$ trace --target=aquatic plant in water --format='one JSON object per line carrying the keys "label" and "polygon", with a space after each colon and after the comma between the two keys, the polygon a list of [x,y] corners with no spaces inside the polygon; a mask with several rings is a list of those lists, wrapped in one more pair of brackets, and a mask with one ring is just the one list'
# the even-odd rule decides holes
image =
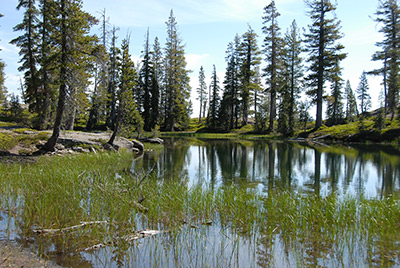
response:
{"label": "aquatic plant in water", "polygon": [[[200,184],[189,187],[183,178],[158,178],[152,174],[142,180],[129,172],[132,155],[126,151],[119,154],[104,153],[48,158],[44,157],[31,164],[0,164],[0,195],[2,215],[14,219],[18,236],[34,240],[39,253],[51,257],[60,254],[80,259],[73,264],[78,267],[83,262],[82,258],[90,259],[100,252],[110,257],[109,261],[126,265],[133,257],[148,265],[161,266],[165,263],[181,266],[189,260],[195,266],[214,266],[237,265],[250,259],[253,266],[273,266],[278,263],[295,264],[299,266],[315,266],[325,264],[333,266],[376,265],[388,266],[400,263],[398,249],[400,238],[400,206],[397,199],[390,197],[381,200],[350,197],[338,197],[333,194],[326,197],[277,189],[264,193],[243,183],[233,183],[216,187]],[[138,244],[126,238],[146,229],[161,231],[161,233]],[[36,232],[44,229],[62,230],[56,234]],[[139,257],[138,250],[143,253],[148,257]],[[92,247],[101,244],[103,249]],[[246,248],[249,254],[242,254]]]}

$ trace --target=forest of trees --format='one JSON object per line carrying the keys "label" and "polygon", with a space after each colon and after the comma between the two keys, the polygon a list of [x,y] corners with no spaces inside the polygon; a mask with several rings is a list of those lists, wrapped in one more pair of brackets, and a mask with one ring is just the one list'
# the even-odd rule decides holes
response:
{"label": "forest of trees", "polygon": [[[280,15],[273,0],[264,9],[262,32],[264,36],[262,50],[257,45],[257,35],[251,28],[241,36],[237,35],[229,45],[226,54],[226,69],[222,97],[219,103],[219,109],[211,108],[211,100],[216,98],[212,95],[208,96],[210,100],[208,130],[215,130],[215,124],[220,131],[228,131],[247,124],[251,112],[256,131],[263,133],[274,131],[290,136],[296,129],[304,129],[311,117],[308,113],[311,106],[316,105],[315,130],[323,125],[323,111],[326,111],[325,124],[330,126],[355,121],[358,117],[362,119],[371,107],[367,75],[381,75],[383,79],[383,100],[381,104],[385,115],[389,114],[392,121],[399,106],[399,70],[400,12],[398,0],[378,0],[378,7],[374,18],[380,27],[379,32],[383,33],[384,40],[377,42],[378,51],[372,57],[372,61],[382,61],[382,68],[377,70],[363,71],[356,92],[353,92],[349,81],[343,83],[341,61],[347,57],[343,45],[339,42],[343,36],[340,24],[335,12],[337,7],[333,0],[305,0],[307,14],[312,22],[303,36],[294,20],[285,33],[282,33],[278,22]],[[198,91],[202,109],[200,115],[205,109],[204,93]],[[261,57],[265,62],[265,67],[260,71]],[[265,77],[265,85],[262,81],[261,77]],[[214,123],[216,117],[220,124]],[[215,94],[213,90],[209,94]],[[251,111],[248,107],[254,107]]]}
{"label": "forest of trees", "polygon": [[[20,70],[23,74],[21,85],[23,101],[27,104],[32,117],[31,124],[36,129],[53,129],[53,134],[45,148],[49,150],[53,149],[61,129],[73,129],[78,123],[88,130],[113,128],[115,136],[120,131],[138,133],[160,129],[165,131],[184,130],[188,128],[192,112],[191,91],[183,41],[179,36],[178,25],[172,9],[166,23],[167,37],[163,48],[157,36],[153,42],[149,39],[149,29],[144,41],[141,64],[136,67],[129,52],[130,38],[129,33],[117,47],[119,30],[117,26],[110,26],[104,9],[98,19],[83,10],[82,0],[20,0],[17,9],[25,13],[22,22],[13,28],[21,35],[10,42],[20,48]],[[313,104],[316,108],[315,130],[324,124],[334,125],[353,121],[371,108],[367,75],[378,75],[383,78],[383,110],[393,120],[399,105],[400,11],[398,0],[378,0],[378,8],[373,17],[385,39],[377,41],[377,50],[371,60],[381,62],[382,67],[376,70],[366,70],[362,73],[359,85],[354,93],[349,82],[343,82],[341,62],[347,56],[340,41],[343,36],[339,20],[335,15],[336,5],[332,0],[306,0],[305,4],[311,23],[303,35],[295,20],[284,33],[279,26],[279,12],[273,0],[264,8],[262,34],[262,47],[259,47],[256,31],[249,26],[245,33],[236,35],[227,47],[225,77],[219,78],[214,64],[210,85],[207,86],[204,67],[199,70],[199,85],[196,91],[200,109],[194,112],[199,121],[206,124],[207,131],[228,131],[253,123],[256,131],[261,133],[276,132],[289,136],[296,129],[304,129],[311,118],[308,111]],[[5,101],[7,94],[4,84],[4,62],[0,60],[0,101]],[[326,111],[326,119],[323,123],[323,111]]]}

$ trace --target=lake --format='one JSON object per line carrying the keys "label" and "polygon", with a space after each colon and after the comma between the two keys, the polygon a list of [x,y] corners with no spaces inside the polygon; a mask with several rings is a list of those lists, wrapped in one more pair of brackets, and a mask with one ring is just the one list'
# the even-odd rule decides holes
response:
{"label": "lake", "polygon": [[[396,146],[372,145],[329,145],[317,143],[277,142],[238,140],[206,140],[191,138],[165,138],[165,148],[133,155],[129,152],[96,154],[43,158],[33,164],[0,164],[0,238],[19,242],[44,258],[55,260],[59,265],[70,267],[330,267],[400,266],[400,207],[399,200],[400,178],[400,151]],[[138,230],[150,230],[158,232],[148,237],[140,237]]]}
{"label": "lake", "polygon": [[158,177],[167,178],[174,177],[187,182],[190,186],[202,183],[210,184],[216,187],[239,182],[246,183],[250,187],[256,187],[261,191],[267,192],[272,189],[277,188],[304,193],[310,193],[325,196],[332,194],[343,196],[362,196],[366,198],[381,198],[388,195],[394,194],[398,195],[400,188],[400,151],[391,146],[375,145],[327,145],[290,142],[276,142],[225,140],[166,139],[165,148],[162,152],[154,152],[146,153],[132,164],[132,170],[149,169],[154,166]]}

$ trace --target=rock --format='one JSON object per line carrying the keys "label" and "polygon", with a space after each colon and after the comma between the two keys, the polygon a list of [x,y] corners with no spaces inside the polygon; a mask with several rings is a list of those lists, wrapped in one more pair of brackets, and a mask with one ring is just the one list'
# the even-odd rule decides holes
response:
{"label": "rock", "polygon": [[41,148],[45,145],[46,141],[41,140],[34,146],[38,149],[43,149]]}
{"label": "rock", "polygon": [[103,147],[105,150],[112,151],[117,151],[119,150],[119,146],[115,145],[116,144],[112,145],[108,143],[107,143],[103,145]]}
{"label": "rock", "polygon": [[123,137],[118,137],[117,141],[116,141],[121,147],[129,149],[133,149],[134,147],[134,143],[128,139]]}
{"label": "rock", "polygon": [[76,152],[83,153],[83,148],[78,146],[79,147],[72,147],[72,150]]}
{"label": "rock", "polygon": [[30,135],[34,135],[39,134],[35,131],[24,131],[23,134]]}
{"label": "rock", "polygon": [[158,138],[147,138],[139,140],[142,142],[146,142],[156,144],[162,144],[165,142],[162,139]]}
{"label": "rock", "polygon": [[65,148],[65,146],[61,144],[57,143],[55,146],[55,149],[60,150],[64,150]]}
{"label": "rock", "polygon": [[133,146],[133,148],[136,148],[140,151],[144,151],[144,147],[143,143],[140,142],[136,140],[132,140]]}

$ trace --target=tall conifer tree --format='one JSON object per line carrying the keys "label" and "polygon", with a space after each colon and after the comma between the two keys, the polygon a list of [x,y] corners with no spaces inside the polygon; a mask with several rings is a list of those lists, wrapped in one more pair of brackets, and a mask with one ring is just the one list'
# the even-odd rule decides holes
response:
{"label": "tall conifer tree", "polygon": [[224,124],[226,131],[238,127],[238,123],[240,111],[239,93],[240,87],[240,57],[239,53],[240,45],[241,41],[239,35],[236,35],[233,41],[229,43],[226,53],[226,58],[227,66],[225,74],[224,85],[224,91],[220,111],[220,118],[222,121],[220,122]]}
{"label": "tall conifer tree", "polygon": [[297,103],[301,89],[303,74],[303,60],[301,56],[302,49],[300,31],[295,20],[293,21],[290,27],[287,31],[284,37],[284,47],[282,55],[283,66],[282,75],[284,80],[280,92],[282,96],[280,113],[285,113],[287,118],[287,133],[292,133],[294,128],[295,120],[295,115]]}
{"label": "tall conifer tree", "polygon": [[369,91],[369,87],[368,82],[366,75],[366,72],[363,72],[360,78],[360,81],[358,87],[356,91],[358,95],[357,98],[358,98],[360,102],[359,103],[361,115],[368,111],[371,107],[371,98],[368,91]]}
{"label": "tall conifer tree", "polygon": [[376,74],[383,74],[383,80],[385,99],[385,106],[392,115],[390,119],[393,119],[396,108],[399,103],[400,79],[400,49],[399,45],[400,41],[400,9],[398,0],[380,0],[376,14],[375,12],[376,17],[375,21],[382,25],[379,31],[383,34],[384,38],[381,42],[377,42],[376,45],[382,49],[378,51],[372,56],[372,60],[377,61],[383,61],[383,67],[379,69],[375,70],[369,73]]}
{"label": "tall conifer tree", "polygon": [[218,120],[218,114],[220,102],[219,91],[220,89],[219,84],[219,80],[217,76],[216,69],[215,65],[213,65],[213,70],[212,74],[210,87],[211,91],[210,101],[209,110],[209,117],[208,124],[211,129],[215,129],[217,128]]}
{"label": "tall conifer tree", "polygon": [[309,32],[305,35],[306,49],[309,55],[307,60],[309,64],[309,74],[306,78],[309,88],[308,93],[312,98],[317,107],[316,112],[316,120],[315,127],[316,129],[322,126],[323,98],[325,82],[330,80],[332,72],[335,67],[337,59],[341,60],[346,56],[341,51],[344,47],[337,42],[344,36],[340,32],[340,23],[334,14],[336,7],[330,0],[306,0],[306,4],[309,9],[307,13],[310,17],[313,23],[309,26]]}
{"label": "tall conifer tree", "polygon": [[[5,76],[4,69],[5,65],[3,61],[0,58],[0,102],[5,101],[7,92],[4,84],[5,80]],[[2,13],[1,15],[0,13],[0,18],[3,17]],[[1,48],[0,50],[1,52]]]}
{"label": "tall conifer tree", "polygon": [[52,135],[44,146],[44,150],[53,151],[60,133],[62,123],[68,95],[76,89],[86,87],[88,80],[88,76],[84,75],[87,65],[83,62],[87,62],[88,58],[92,53],[94,37],[89,35],[90,28],[97,21],[90,15],[82,10],[82,2],[79,0],[58,0],[55,5],[57,17],[54,21],[55,23],[54,28],[59,33],[57,38],[53,38],[53,44],[57,47],[58,51],[56,60],[58,64],[57,66],[59,74],[59,91],[58,102],[55,121]]}
{"label": "tall conifer tree", "polygon": [[330,124],[335,125],[341,123],[344,116],[343,94],[342,92],[343,80],[341,77],[342,69],[339,64],[339,59],[337,59],[335,65],[334,69],[332,70],[331,87],[331,93],[328,99],[327,116]]}
{"label": "tall conifer tree", "polygon": [[151,94],[151,111],[150,124],[150,128],[153,129],[158,125],[160,120],[161,102],[161,93],[162,69],[162,52],[157,36],[154,41],[153,48],[151,55],[151,60],[153,69],[152,71]]}
{"label": "tall conifer tree", "polygon": [[197,99],[200,103],[199,116],[199,124],[201,121],[201,117],[203,113],[203,109],[207,108],[203,106],[204,102],[204,101],[207,97],[207,86],[205,80],[205,76],[203,66],[201,66],[199,73],[199,86],[197,89],[198,96]]}
{"label": "tall conifer tree", "polygon": [[247,32],[243,34],[241,43],[239,49],[239,54],[241,67],[240,72],[240,92],[242,108],[242,124],[243,126],[248,124],[248,120],[250,104],[251,100],[252,88],[252,84],[255,73],[261,62],[261,58],[260,55],[261,53],[257,44],[257,35],[250,26]]}
{"label": "tall conifer tree", "polygon": [[119,55],[120,49],[116,46],[117,38],[116,32],[120,29],[114,26],[111,33],[112,37],[111,38],[111,44],[109,54],[109,59],[110,57],[108,69],[109,74],[108,87],[107,118],[106,122],[106,126],[110,128],[114,128],[116,116],[116,106],[117,98],[116,94],[118,81],[118,73]]}
{"label": "tall conifer tree", "polygon": [[25,100],[28,102],[30,111],[40,113],[41,108],[40,93],[40,85],[37,67],[39,55],[38,46],[39,48],[39,18],[38,20],[39,13],[34,0],[19,0],[17,8],[19,11],[22,7],[25,11],[23,21],[14,27],[14,31],[19,31],[24,32],[20,36],[14,39],[10,42],[20,48],[21,61],[20,59],[21,66],[17,69],[20,71],[24,71],[24,89]]}
{"label": "tall conifer tree", "polygon": [[189,112],[190,104],[189,106],[190,91],[188,71],[186,69],[186,63],[184,47],[178,33],[177,23],[172,10],[171,10],[169,19],[166,23],[167,27],[167,38],[165,48],[165,62],[164,69],[165,67],[164,82],[166,102],[164,129],[171,131],[176,127],[182,128],[183,129],[187,127],[189,123]]}
{"label": "tall conifer tree", "polygon": [[143,109],[144,129],[146,132],[151,130],[150,122],[151,118],[150,119],[151,113],[151,103],[152,79],[153,73],[152,75],[153,68],[151,60],[151,56],[149,40],[149,30],[147,30],[146,38],[144,46],[142,66],[140,72],[139,76],[140,82],[141,95],[143,95],[143,103],[144,104],[140,105]]}
{"label": "tall conifer tree", "polygon": [[350,81],[348,81],[347,80],[345,89],[346,105],[346,120],[349,122],[353,122],[355,117],[358,115],[357,104],[355,96],[350,84]]}
{"label": "tall conifer tree", "polygon": [[119,133],[124,122],[128,119],[127,116],[129,114],[137,118],[140,116],[137,114],[135,116],[135,111],[137,112],[137,108],[133,96],[134,90],[138,79],[134,64],[131,58],[129,51],[129,37],[128,37],[122,41],[121,50],[120,49],[121,55],[120,54],[121,61],[119,67],[118,85],[117,98],[118,104],[115,124],[113,133],[108,143],[112,145],[116,137]]}
{"label": "tall conifer tree", "polygon": [[277,10],[274,0],[272,0],[270,4],[264,8],[263,25],[264,23],[263,32],[266,35],[264,39],[264,52],[266,56],[264,60],[268,63],[265,69],[265,75],[267,79],[268,91],[270,95],[269,129],[272,132],[274,128],[274,121],[276,117],[276,107],[279,78],[280,64],[280,59],[282,44],[282,40],[280,36],[280,30],[277,19],[280,15]]}

